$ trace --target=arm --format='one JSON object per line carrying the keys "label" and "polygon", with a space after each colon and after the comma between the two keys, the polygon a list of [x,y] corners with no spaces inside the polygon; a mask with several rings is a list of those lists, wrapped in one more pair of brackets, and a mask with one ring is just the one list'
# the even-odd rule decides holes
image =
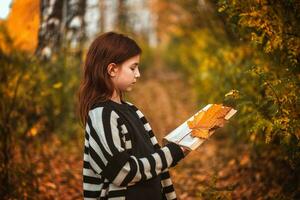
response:
{"label": "arm", "polygon": [[102,107],[99,107],[89,112],[89,115],[87,127],[87,131],[89,134],[89,155],[91,168],[97,173],[100,174],[118,186],[132,185],[138,182],[147,180],[158,175],[167,168],[174,166],[184,157],[183,151],[177,144],[171,143],[168,144],[164,147],[156,150],[156,152],[145,157],[140,158],[130,155],[125,151],[124,142],[122,139],[119,127],[118,119],[119,117],[116,112],[110,110]]}

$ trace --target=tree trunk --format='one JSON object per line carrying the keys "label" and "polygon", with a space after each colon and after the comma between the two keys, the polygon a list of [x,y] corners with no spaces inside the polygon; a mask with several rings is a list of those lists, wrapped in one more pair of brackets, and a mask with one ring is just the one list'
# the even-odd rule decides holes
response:
{"label": "tree trunk", "polygon": [[66,34],[65,32],[66,37],[64,39],[68,45],[68,47],[70,47],[73,49],[81,51],[80,50],[83,42],[85,38],[85,27],[84,18],[86,7],[86,0],[67,0],[66,13],[66,21],[65,28]]}
{"label": "tree trunk", "polygon": [[60,48],[61,42],[61,26],[63,15],[63,8],[64,2],[67,0],[41,0],[40,7],[41,12],[40,15],[40,20],[41,22],[38,37],[38,44],[36,52],[37,55],[46,58],[48,58]]}
{"label": "tree trunk", "polygon": [[41,22],[38,39],[38,46],[36,52],[37,55],[43,58],[49,59],[52,55],[57,53],[62,47],[69,47],[74,48],[80,52],[81,46],[85,37],[85,29],[84,18],[86,6],[86,0],[41,0]]}
{"label": "tree trunk", "polygon": [[106,0],[99,0],[99,7],[100,15],[99,22],[100,32],[103,32],[101,33],[105,32],[105,24],[106,26],[105,22],[106,18],[105,12],[106,8]]}
{"label": "tree trunk", "polygon": [[118,0],[117,16],[117,20],[116,29],[120,31],[126,31],[127,29],[127,20],[128,22],[127,16],[128,18],[127,14],[126,9],[127,11],[126,0]]}
{"label": "tree trunk", "polygon": [[1,168],[2,173],[1,178],[1,185],[3,186],[0,190],[0,196],[2,196],[4,198],[8,198],[11,193],[11,183],[9,178],[10,166],[10,161],[12,158],[11,149],[10,144],[11,146],[11,135],[9,130],[7,126],[5,127],[1,127],[1,156],[3,160],[3,162],[1,165],[2,170]]}

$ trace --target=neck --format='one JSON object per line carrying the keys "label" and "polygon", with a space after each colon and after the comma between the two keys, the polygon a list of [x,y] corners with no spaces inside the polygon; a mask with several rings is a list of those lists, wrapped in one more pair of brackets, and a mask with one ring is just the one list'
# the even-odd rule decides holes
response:
{"label": "neck", "polygon": [[121,99],[119,93],[115,90],[111,98],[110,97],[111,100],[121,104]]}

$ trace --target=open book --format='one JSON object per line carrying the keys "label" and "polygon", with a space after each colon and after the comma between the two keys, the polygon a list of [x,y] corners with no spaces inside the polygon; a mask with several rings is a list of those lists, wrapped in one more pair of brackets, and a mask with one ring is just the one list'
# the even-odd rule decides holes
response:
{"label": "open book", "polygon": [[168,141],[176,143],[190,150],[194,150],[198,148],[214,131],[219,128],[238,111],[230,107],[223,106],[222,104],[209,104],[203,108],[171,132],[163,138]]}

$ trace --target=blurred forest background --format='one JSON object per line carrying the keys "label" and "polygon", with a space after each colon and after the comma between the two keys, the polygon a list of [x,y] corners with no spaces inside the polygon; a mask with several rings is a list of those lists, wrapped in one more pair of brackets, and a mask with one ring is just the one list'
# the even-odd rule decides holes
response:
{"label": "blurred forest background", "polygon": [[300,106],[299,102],[300,56],[300,0],[246,0],[242,1],[230,0],[13,0],[8,17],[0,21],[0,139],[0,199],[82,199],[82,188],[83,130],[76,115],[76,95],[80,80],[81,69],[88,46],[95,36],[104,32],[113,30],[125,33],[134,38],[143,49],[141,64],[141,79],[131,93],[127,94],[126,99],[136,104],[144,113],[150,122],[159,141],[168,133],[208,103],[223,103],[234,107],[239,111],[224,128],[217,132],[203,145],[196,151],[192,152],[178,165],[170,170],[179,199],[300,199]]}

